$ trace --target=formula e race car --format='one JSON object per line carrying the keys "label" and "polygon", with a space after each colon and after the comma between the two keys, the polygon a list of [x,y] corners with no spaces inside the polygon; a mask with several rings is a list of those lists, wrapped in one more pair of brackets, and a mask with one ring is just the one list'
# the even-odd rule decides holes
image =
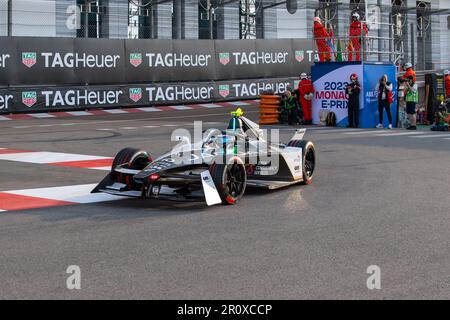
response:
{"label": "formula e race car", "polygon": [[192,143],[187,136],[176,136],[177,145],[169,152],[152,161],[148,152],[132,148],[125,148],[118,153],[113,161],[111,172],[99,183],[92,193],[101,192],[116,195],[141,198],[152,198],[168,200],[197,201],[206,201],[207,205],[222,204],[234,204],[243,197],[246,187],[253,187],[269,189],[275,189],[299,183],[311,184],[316,164],[316,153],[312,142],[303,140],[306,129],[298,129],[287,144],[278,143],[271,133],[269,142],[268,133],[253,122],[243,116],[242,110],[232,111],[232,118],[226,130],[210,129],[203,131],[201,139]]}

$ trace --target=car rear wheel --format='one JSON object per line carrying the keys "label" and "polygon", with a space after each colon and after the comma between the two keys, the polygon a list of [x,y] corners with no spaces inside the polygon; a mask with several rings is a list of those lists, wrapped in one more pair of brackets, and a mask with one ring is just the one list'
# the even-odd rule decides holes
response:
{"label": "car rear wheel", "polygon": [[314,144],[310,141],[300,140],[291,140],[287,146],[301,148],[302,150],[302,154],[303,160],[302,158],[303,184],[308,185],[312,183],[313,179],[314,172],[316,164],[316,156]]}
{"label": "car rear wheel", "polygon": [[237,157],[232,163],[228,164],[211,164],[210,171],[211,175],[222,201],[222,203],[231,205],[234,204],[242,198],[246,188],[247,177],[245,167],[242,161]]}
{"label": "car rear wheel", "polygon": [[152,162],[150,155],[145,151],[133,148],[125,148],[120,151],[116,156],[113,161],[111,172],[113,177],[116,182],[123,183],[132,188],[133,181],[131,175],[117,172],[113,171],[116,167],[122,165],[125,169],[141,170],[145,168],[148,164]]}

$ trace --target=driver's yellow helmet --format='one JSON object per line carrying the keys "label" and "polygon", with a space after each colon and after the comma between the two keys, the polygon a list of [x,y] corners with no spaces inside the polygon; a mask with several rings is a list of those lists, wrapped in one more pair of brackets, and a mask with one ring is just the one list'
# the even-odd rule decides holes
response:
{"label": "driver's yellow helmet", "polygon": [[239,117],[243,116],[244,113],[242,109],[240,108],[236,109],[235,111],[231,112],[231,115],[235,117]]}

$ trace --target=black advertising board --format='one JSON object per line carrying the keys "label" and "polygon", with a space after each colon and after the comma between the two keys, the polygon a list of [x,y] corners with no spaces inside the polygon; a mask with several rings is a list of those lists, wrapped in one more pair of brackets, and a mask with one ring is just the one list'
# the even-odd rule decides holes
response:
{"label": "black advertising board", "polygon": [[78,82],[74,72],[74,68],[66,66],[72,62],[69,57],[73,55],[74,49],[74,40],[63,38],[47,41],[48,38],[12,37],[12,47],[13,55],[11,59],[14,71],[9,76],[9,85],[39,85],[62,84],[73,84]]}
{"label": "black advertising board", "polygon": [[0,89],[0,114],[4,114],[20,112],[30,113],[37,112],[48,112],[68,110],[80,110],[98,108],[127,107],[127,106],[142,107],[157,105],[172,105],[188,103],[200,103],[212,101],[227,101],[239,99],[255,99],[264,91],[273,91],[279,94],[295,86],[296,78],[269,78],[267,79],[253,79],[226,81],[163,83],[119,85],[59,87],[33,87],[9,89]]}
{"label": "black advertising board", "polygon": [[308,40],[181,40],[140,40],[86,39],[13,37],[0,37],[0,86],[47,85],[125,84],[131,83],[202,81],[248,79],[263,77],[274,77],[297,76],[302,72],[309,72],[313,57],[312,42]]}
{"label": "black advertising board", "polygon": [[301,72],[309,73],[315,57],[312,41],[304,39],[255,40],[131,40],[11,37],[0,37],[0,113],[69,110],[126,106],[144,106],[164,104],[196,103],[210,101],[226,101],[236,99],[257,98],[263,90],[284,91],[288,83],[292,86]]}
{"label": "black advertising board", "polygon": [[[164,66],[171,62],[164,58],[173,52],[173,40],[142,40],[125,40],[125,50],[126,60],[124,72],[126,83],[152,82],[155,81],[166,82],[173,81],[173,69]],[[154,63],[150,64],[155,58],[157,54],[158,62],[156,67]]]}
{"label": "black advertising board", "polygon": [[74,39],[74,52],[73,67],[77,80],[76,84],[107,84],[111,83],[118,84],[123,84],[125,81],[125,45],[124,40],[98,39],[86,38],[88,39]]}

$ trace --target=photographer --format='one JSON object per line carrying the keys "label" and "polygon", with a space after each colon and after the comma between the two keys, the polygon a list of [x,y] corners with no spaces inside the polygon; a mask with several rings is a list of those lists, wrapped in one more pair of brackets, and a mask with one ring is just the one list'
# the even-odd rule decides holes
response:
{"label": "photographer", "polygon": [[292,95],[292,91],[288,90],[282,95],[281,102],[281,109],[280,116],[279,120],[282,125],[286,122],[290,125],[295,124],[299,124],[300,120],[299,121],[300,113],[300,108],[296,97]]}
{"label": "photographer", "polygon": [[385,109],[386,111],[389,123],[388,129],[392,129],[392,117],[391,110],[390,106],[393,101],[393,92],[392,94],[393,87],[392,83],[388,81],[388,76],[384,74],[377,85],[376,89],[378,92],[378,103],[379,119],[379,123],[375,128],[383,128],[383,113]]}

